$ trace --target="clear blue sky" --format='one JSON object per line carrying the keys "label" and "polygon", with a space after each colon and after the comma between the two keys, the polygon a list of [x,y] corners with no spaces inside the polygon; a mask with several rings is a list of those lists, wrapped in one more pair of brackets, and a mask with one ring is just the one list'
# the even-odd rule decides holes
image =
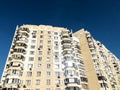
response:
{"label": "clear blue sky", "polygon": [[84,28],[91,32],[91,33],[95,39],[99,40],[101,42],[118,57],[120,58],[120,10],[120,0],[0,0],[0,77],[2,73],[2,72],[8,53],[12,40],[16,26],[16,25],[29,24],[35,24],[37,25],[42,24],[68,28],[68,29],[72,29],[75,33],[78,29]]}

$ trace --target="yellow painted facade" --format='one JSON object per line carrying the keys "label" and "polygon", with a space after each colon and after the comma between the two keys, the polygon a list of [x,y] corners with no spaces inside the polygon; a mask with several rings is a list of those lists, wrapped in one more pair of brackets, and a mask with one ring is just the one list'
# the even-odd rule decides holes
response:
{"label": "yellow painted facade", "polygon": [[120,63],[117,57],[113,54],[102,44],[94,39],[89,32],[82,29],[74,33],[65,28],[48,26],[46,25],[22,25],[24,26],[17,27],[8,56],[3,73],[1,81],[2,87],[3,88],[12,88],[15,90],[119,90],[120,86]]}

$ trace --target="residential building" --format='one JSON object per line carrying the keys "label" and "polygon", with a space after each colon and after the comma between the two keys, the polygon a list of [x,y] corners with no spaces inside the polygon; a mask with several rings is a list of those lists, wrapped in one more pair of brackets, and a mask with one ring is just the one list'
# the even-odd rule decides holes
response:
{"label": "residential building", "polygon": [[65,90],[120,90],[120,63],[119,59],[102,44],[98,41],[93,38],[89,32],[83,29],[80,30],[74,33],[71,31],[65,28],[48,26],[46,25],[22,25],[24,26],[17,27],[14,36],[8,56],[4,69],[1,82],[3,90],[7,90],[5,89],[12,90]]}
{"label": "residential building", "polygon": [[88,77],[88,82],[89,90],[120,90],[120,62],[118,58],[113,54],[102,44],[98,41],[95,40],[87,30],[86,32],[83,28],[82,30],[80,30],[74,33],[74,37],[75,36],[79,39],[82,55],[84,62],[86,71],[87,79]]}
{"label": "residential building", "polygon": [[6,89],[21,90],[88,90],[88,86],[87,82],[88,82],[85,72],[85,69],[83,60],[81,54],[81,50],[79,44],[79,39],[73,36],[72,32],[65,28],[55,27],[42,25],[38,26],[34,25],[22,25],[24,26],[17,27],[15,33],[10,50],[8,56],[3,73],[1,83],[2,81],[2,86],[4,89],[8,88]]}

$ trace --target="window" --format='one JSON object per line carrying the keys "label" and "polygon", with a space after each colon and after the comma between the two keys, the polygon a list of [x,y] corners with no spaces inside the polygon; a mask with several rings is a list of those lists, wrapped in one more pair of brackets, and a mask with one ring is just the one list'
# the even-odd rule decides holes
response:
{"label": "window", "polygon": [[54,46],[54,49],[57,50],[59,49],[58,46]]}
{"label": "window", "polygon": [[52,41],[48,40],[48,44],[51,44],[51,42]]}
{"label": "window", "polygon": [[49,39],[52,37],[49,35],[48,38]]}
{"label": "window", "polygon": [[41,90],[38,88],[36,89],[34,90]]}
{"label": "window", "polygon": [[92,54],[92,57],[96,57],[96,54]]}
{"label": "window", "polygon": [[32,70],[33,64],[28,64],[28,68],[31,68]]}
{"label": "window", "polygon": [[42,57],[38,57],[38,61],[41,61],[42,59]]}
{"label": "window", "polygon": [[51,66],[51,64],[47,64],[47,65],[48,70]]}
{"label": "window", "polygon": [[38,68],[41,68],[41,64],[38,64]]}
{"label": "window", "polygon": [[56,70],[55,75],[56,77],[60,76],[60,72],[57,72]]}
{"label": "window", "polygon": [[57,45],[58,45],[58,41],[54,41],[54,44]]}
{"label": "window", "polygon": [[32,76],[32,72],[27,72],[27,76],[30,77]]}
{"label": "window", "polygon": [[27,86],[31,85],[31,80],[26,80],[26,84]]}
{"label": "window", "polygon": [[48,70],[46,73],[47,76],[50,76],[51,74]]}
{"label": "window", "polygon": [[46,85],[50,85],[51,84],[51,80],[49,79],[46,80]]}
{"label": "window", "polygon": [[39,51],[39,55],[42,55],[42,51]]}
{"label": "window", "polygon": [[56,80],[55,82],[56,84],[60,84],[60,80]]}
{"label": "window", "polygon": [[40,38],[43,38],[43,35],[40,35]]}
{"label": "window", "polygon": [[38,47],[41,49],[43,49],[43,46],[41,45]]}
{"label": "window", "polygon": [[58,56],[54,56],[56,57],[54,58],[55,62],[59,62],[59,60]]}
{"label": "window", "polygon": [[48,31],[48,34],[51,34],[51,31]]}
{"label": "window", "polygon": [[31,45],[31,49],[35,49],[35,45]]}
{"label": "window", "polygon": [[38,78],[36,81],[36,85],[40,85],[40,80]]}
{"label": "window", "polygon": [[43,40],[40,40],[40,44],[43,44]]}
{"label": "window", "polygon": [[65,75],[74,75],[75,73],[75,71],[71,70],[66,70],[65,73]]}
{"label": "window", "polygon": [[69,82],[75,82],[75,79],[73,78],[69,78]]}
{"label": "window", "polygon": [[59,64],[55,64],[55,69],[59,69]]}
{"label": "window", "polygon": [[34,44],[36,41],[37,40],[33,40],[30,42]]}
{"label": "window", "polygon": [[43,33],[43,31],[40,31],[40,33]]}
{"label": "window", "polygon": [[37,73],[37,77],[40,77],[41,76],[41,72],[39,70]]}
{"label": "window", "polygon": [[56,40],[58,40],[58,37],[56,36],[53,38]]}
{"label": "window", "polygon": [[32,38],[36,38],[36,35],[33,35]]}
{"label": "window", "polygon": [[59,54],[59,52],[54,52],[54,54],[58,56]]}
{"label": "window", "polygon": [[29,61],[34,61],[34,57],[29,57]]}
{"label": "window", "polygon": [[[55,88],[55,90],[61,90],[61,88]],[[67,90],[66,88],[65,90]]]}
{"label": "window", "polygon": [[30,55],[34,55],[35,52],[34,51],[30,51]]}
{"label": "window", "polygon": [[46,90],[52,90],[50,88],[46,88]]}
{"label": "window", "polygon": [[50,55],[52,53],[49,51],[47,51],[47,55]]}
{"label": "window", "polygon": [[58,35],[58,32],[54,32],[54,35]]}
{"label": "window", "polygon": [[[20,80],[16,78],[13,78],[12,81],[12,83],[20,83]],[[10,82],[10,81],[9,80],[9,82]]]}
{"label": "window", "polygon": [[47,57],[47,61],[49,62],[50,61],[50,57]]}

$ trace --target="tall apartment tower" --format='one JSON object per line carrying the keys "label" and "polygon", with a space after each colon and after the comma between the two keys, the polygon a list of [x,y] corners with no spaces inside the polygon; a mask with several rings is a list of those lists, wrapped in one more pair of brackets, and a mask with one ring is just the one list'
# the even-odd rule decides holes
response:
{"label": "tall apartment tower", "polygon": [[73,35],[79,39],[79,44],[81,48],[81,53],[84,61],[86,73],[88,80],[88,82],[89,90],[120,90],[120,62],[118,58],[113,54],[102,44],[98,41],[95,40],[87,30],[86,32],[83,28],[82,30],[80,30],[74,33]]}
{"label": "tall apartment tower", "polygon": [[89,32],[82,29],[74,33],[71,31],[65,28],[55,27],[42,25],[38,26],[34,25],[22,25],[24,26],[17,27],[8,56],[4,69],[1,82],[2,82],[2,85],[3,89],[1,90],[7,90],[5,89],[12,90],[120,90],[120,62],[118,58],[113,54],[102,44],[94,39]]}
{"label": "tall apartment tower", "polygon": [[[42,25],[38,26],[34,25],[22,25],[24,26],[17,27],[15,33],[10,50],[8,56],[4,69],[1,82],[2,82],[2,84],[3,90],[54,90],[91,90],[89,89],[88,88],[88,80],[85,72],[85,68],[81,52],[80,40],[72,34],[72,32],[65,28],[55,27]],[[97,80],[96,79],[96,84],[98,84]],[[97,76],[94,78],[97,79]],[[94,73],[95,75],[95,70]],[[95,89],[90,89],[93,90]]]}

